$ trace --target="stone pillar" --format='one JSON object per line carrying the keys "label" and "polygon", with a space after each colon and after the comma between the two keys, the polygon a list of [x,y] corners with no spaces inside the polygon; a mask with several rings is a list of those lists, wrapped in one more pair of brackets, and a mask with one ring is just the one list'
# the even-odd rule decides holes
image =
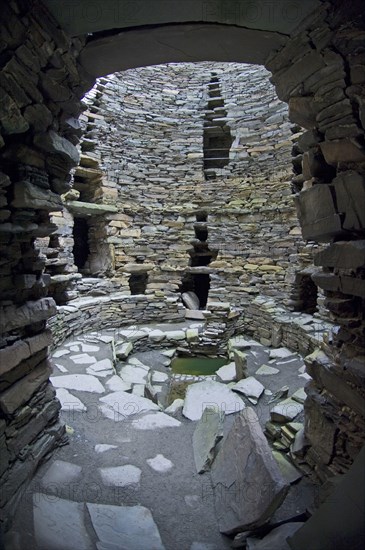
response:
{"label": "stone pillar", "polygon": [[324,2],[312,18],[308,18],[280,51],[272,54],[265,65],[273,74],[272,81],[275,85],[279,98],[288,102],[290,119],[307,130],[298,140],[302,171],[295,178],[297,209],[304,239],[325,244],[315,257],[315,264],[319,268],[312,278],[325,294],[324,304],[330,312],[332,320],[338,327],[327,342],[326,352],[316,352],[307,358],[307,370],[314,380],[306,387],[306,434],[311,446],[305,458],[314,467],[321,479],[334,473],[343,473],[350,465],[364,442],[365,401],[364,360],[365,236],[365,154],[364,147],[365,107],[364,32],[361,28],[362,8],[361,3],[341,4],[337,2]]}

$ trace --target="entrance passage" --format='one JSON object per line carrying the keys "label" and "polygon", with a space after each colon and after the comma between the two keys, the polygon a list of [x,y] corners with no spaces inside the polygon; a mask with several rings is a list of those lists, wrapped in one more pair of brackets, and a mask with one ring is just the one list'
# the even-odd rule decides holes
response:
{"label": "entrance passage", "polygon": [[84,268],[90,253],[89,242],[89,227],[86,218],[74,218],[73,236],[74,240],[74,245],[73,249],[74,261],[79,270]]}

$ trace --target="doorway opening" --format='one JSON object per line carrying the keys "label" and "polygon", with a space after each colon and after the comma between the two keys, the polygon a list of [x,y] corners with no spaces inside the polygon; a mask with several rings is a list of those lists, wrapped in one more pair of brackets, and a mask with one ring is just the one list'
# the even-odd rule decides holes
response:
{"label": "doorway opening", "polygon": [[74,218],[73,236],[74,240],[73,253],[74,257],[74,261],[79,271],[84,269],[90,253],[89,242],[89,226],[87,220],[84,218]]}

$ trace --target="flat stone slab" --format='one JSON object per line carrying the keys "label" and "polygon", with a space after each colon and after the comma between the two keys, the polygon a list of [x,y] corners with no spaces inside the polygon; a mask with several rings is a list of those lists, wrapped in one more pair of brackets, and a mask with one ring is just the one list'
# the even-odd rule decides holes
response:
{"label": "flat stone slab", "polygon": [[233,386],[231,388],[232,390],[243,394],[252,401],[256,404],[259,398],[262,394],[266,388],[257,380],[252,376],[241,380]]}
{"label": "flat stone slab", "polygon": [[81,345],[81,351],[85,353],[91,353],[100,351],[100,347],[99,346],[86,343],[82,342]]}
{"label": "flat stone slab", "polygon": [[139,484],[141,476],[141,470],[135,466],[128,464],[129,465],[117,466],[118,467],[99,468],[100,475],[103,483],[108,486],[114,486],[123,487],[125,486]]}
{"label": "flat stone slab", "polygon": [[120,421],[124,420],[130,416],[146,411],[160,410],[159,406],[154,403],[149,399],[121,391],[113,392],[99,399],[101,403],[100,409],[105,416],[116,421]]}
{"label": "flat stone slab", "polygon": [[286,458],[285,454],[278,451],[273,450],[273,455],[285,480],[289,482],[289,483],[293,483],[299,479],[303,478],[303,474],[292,464],[288,458]]}
{"label": "flat stone slab", "polygon": [[193,450],[196,469],[199,474],[209,470],[212,463],[215,457],[217,444],[223,437],[223,431],[224,413],[221,411],[217,411],[213,408],[208,407],[204,410],[203,414],[196,427],[193,436]]}
{"label": "flat stone slab", "polygon": [[129,356],[133,349],[133,343],[131,342],[124,342],[126,343],[118,344],[116,347],[116,356],[121,359],[125,359]]}
{"label": "flat stone slab", "polygon": [[120,377],[127,383],[142,383],[142,384],[146,383],[147,373],[148,375],[148,370],[147,370],[141,366],[137,366],[128,364],[122,368],[119,372]]}
{"label": "flat stone slab", "polygon": [[55,363],[55,365],[59,371],[63,373],[67,373],[68,371],[69,370],[62,365],[57,363]]}
{"label": "flat stone slab", "polygon": [[185,331],[181,330],[176,330],[172,331],[166,331],[165,334],[166,339],[169,340],[177,341],[185,339],[186,336]]}
{"label": "flat stone slab", "polygon": [[132,421],[132,427],[139,430],[151,430],[163,428],[168,428],[179,427],[181,424],[181,422],[170,416],[161,412],[146,414]]}
{"label": "flat stone slab", "polygon": [[294,419],[298,414],[302,412],[304,408],[303,404],[297,402],[290,398],[288,398],[274,406],[270,411],[270,417],[273,422],[280,422],[278,423],[288,422]]}
{"label": "flat stone slab", "polygon": [[280,348],[278,348],[270,350],[269,355],[270,359],[274,358],[275,359],[280,359],[295,355],[295,353],[284,347]]}
{"label": "flat stone slab", "polygon": [[151,513],[147,508],[140,506],[129,507],[87,503],[88,508],[93,526],[100,542],[98,544],[98,550],[165,550],[157,527],[154,521]]}
{"label": "flat stone slab", "polygon": [[237,416],[214,461],[211,472],[213,484],[215,506],[220,532],[227,534],[231,534],[255,528],[264,524],[281,504],[286,496],[289,486],[283,478],[259,423],[258,417],[252,408],[247,408]]}
{"label": "flat stone slab", "polygon": [[222,381],[227,382],[233,381],[236,380],[236,367],[235,362],[231,362],[230,364],[224,365],[217,370],[216,373]]}
{"label": "flat stone slab", "polygon": [[280,372],[279,369],[265,365],[262,365],[256,372],[255,374],[258,375],[272,375],[276,374]]}
{"label": "flat stone slab", "polygon": [[77,355],[74,355],[69,358],[76,364],[92,364],[97,362],[96,358],[87,354],[81,354]]}
{"label": "flat stone slab", "polygon": [[299,388],[291,397],[291,398],[299,403],[302,403],[302,405],[305,401],[307,396],[305,392],[304,388]]}
{"label": "flat stone slab", "polygon": [[173,463],[161,454],[157,454],[154,458],[148,459],[146,461],[149,466],[154,470],[161,473],[169,471],[173,466]]}
{"label": "flat stone slab", "polygon": [[172,404],[168,406],[165,410],[165,413],[172,414],[174,414],[182,408],[183,408],[184,402],[184,400],[180,398],[178,398],[174,400]]}
{"label": "flat stone slab", "polygon": [[43,476],[41,481],[41,485],[43,489],[51,489],[55,490],[59,489],[62,485],[67,485],[77,480],[80,476],[82,471],[82,467],[78,465],[60,460],[55,460],[51,465],[44,476]]}
{"label": "flat stone slab", "polygon": [[126,391],[130,390],[132,386],[131,383],[126,382],[120,378],[121,377],[117,375],[113,375],[105,384],[108,389],[113,392],[122,391],[126,392]]}
{"label": "flat stone slab", "polygon": [[148,339],[153,342],[159,342],[165,339],[165,333],[162,331],[158,329],[157,329],[150,331],[148,335]]}
{"label": "flat stone slab", "polygon": [[84,525],[84,504],[63,499],[57,498],[52,498],[48,495],[36,492],[33,496],[33,512],[35,537],[37,544],[37,550],[94,550],[95,547]]}
{"label": "flat stone slab", "polygon": [[94,393],[104,393],[104,387],[96,377],[91,375],[79,374],[70,374],[68,375],[63,375],[52,377],[50,379],[53,385],[57,388],[63,388]]}
{"label": "flat stone slab", "polygon": [[124,329],[119,331],[120,336],[132,341],[136,341],[140,339],[145,338],[148,336],[148,332],[144,330],[134,329]]}
{"label": "flat stone slab", "polygon": [[152,375],[152,382],[155,383],[162,383],[168,380],[169,377],[168,374],[162,372],[156,371],[154,371]]}
{"label": "flat stone slab", "polygon": [[56,388],[56,395],[59,400],[61,404],[61,410],[66,411],[70,413],[75,412],[82,412],[87,410],[87,408],[81,400],[75,396],[72,395],[67,389],[63,388]]}
{"label": "flat stone slab", "polygon": [[96,444],[94,448],[95,452],[98,453],[103,453],[110,450],[116,449],[119,448],[115,445],[105,444]]}
{"label": "flat stone slab", "polygon": [[259,539],[251,537],[247,538],[247,550],[291,550],[292,547],[287,543],[287,538],[293,535],[298,529],[305,524],[302,522],[294,522],[292,523],[285,523],[274,529],[267,535],[263,539]]}
{"label": "flat stone slab", "polygon": [[52,355],[53,358],[60,358],[64,356],[69,354],[70,352],[71,351],[66,349],[63,349],[55,351]]}
{"label": "flat stone slab", "polygon": [[238,412],[245,408],[245,405],[241,399],[224,384],[214,381],[208,380],[188,386],[183,409],[183,415],[191,420],[199,420],[202,416],[204,409],[208,406],[214,408],[217,412],[221,411],[226,415]]}
{"label": "flat stone slab", "polygon": [[109,359],[104,359],[102,360],[97,362],[86,368],[86,372],[89,374],[94,375],[100,377],[106,377],[112,375],[114,372],[113,364],[111,360]]}

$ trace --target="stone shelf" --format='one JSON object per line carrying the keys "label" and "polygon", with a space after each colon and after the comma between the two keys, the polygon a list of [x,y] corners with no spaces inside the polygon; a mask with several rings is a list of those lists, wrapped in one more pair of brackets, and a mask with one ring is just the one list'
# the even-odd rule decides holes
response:
{"label": "stone shelf", "polygon": [[67,201],[67,207],[75,214],[79,216],[90,216],[101,215],[109,213],[115,213],[118,211],[117,207],[111,205],[99,204],[94,204],[85,202],[77,201]]}

